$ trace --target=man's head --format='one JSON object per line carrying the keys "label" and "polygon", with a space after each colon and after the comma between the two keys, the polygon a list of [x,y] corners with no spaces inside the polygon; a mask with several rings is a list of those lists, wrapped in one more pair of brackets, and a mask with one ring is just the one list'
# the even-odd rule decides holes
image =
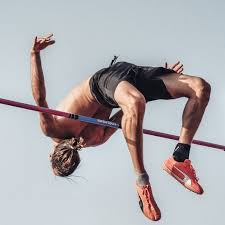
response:
{"label": "man's head", "polygon": [[53,152],[50,156],[52,167],[54,174],[58,176],[65,177],[71,175],[80,163],[80,158],[78,152],[84,146],[83,142],[84,142],[82,138],[70,138],[72,139],[67,139],[62,141],[57,145],[55,147]]}

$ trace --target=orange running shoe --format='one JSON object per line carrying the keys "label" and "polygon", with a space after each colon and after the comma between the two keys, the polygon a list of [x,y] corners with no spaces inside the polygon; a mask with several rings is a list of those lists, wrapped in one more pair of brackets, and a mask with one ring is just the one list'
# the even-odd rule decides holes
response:
{"label": "orange running shoe", "polygon": [[161,217],[161,213],[154,199],[151,188],[150,184],[144,186],[140,186],[136,184],[136,187],[139,198],[139,205],[142,211],[146,217],[154,221],[156,221],[160,219]]}
{"label": "orange running shoe", "polygon": [[185,187],[191,191],[196,193],[199,194],[203,194],[203,190],[199,183],[198,182],[198,178],[196,177],[196,173],[192,165],[191,166],[191,161],[187,159],[183,162],[178,162],[173,159],[173,157],[172,157],[167,160],[164,163],[163,169],[167,172],[172,176]]}

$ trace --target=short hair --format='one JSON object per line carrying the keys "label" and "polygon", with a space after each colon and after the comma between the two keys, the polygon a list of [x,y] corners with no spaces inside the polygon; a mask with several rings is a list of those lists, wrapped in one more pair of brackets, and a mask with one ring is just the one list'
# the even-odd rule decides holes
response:
{"label": "short hair", "polygon": [[51,159],[52,167],[54,174],[58,176],[65,177],[71,175],[75,170],[78,166],[80,162],[80,158],[78,152],[78,151],[85,146],[83,138],[70,138],[72,139],[67,139],[63,140],[57,145],[55,146],[53,154],[51,155]]}

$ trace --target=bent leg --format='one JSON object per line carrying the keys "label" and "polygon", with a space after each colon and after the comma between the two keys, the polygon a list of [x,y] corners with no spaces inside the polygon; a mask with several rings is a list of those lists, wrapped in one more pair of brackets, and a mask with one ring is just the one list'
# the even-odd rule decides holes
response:
{"label": "bent leg", "polygon": [[161,77],[168,91],[173,98],[185,97],[189,98],[184,109],[182,117],[182,125],[179,142],[186,144],[191,144],[191,143],[196,132],[202,119],[206,107],[209,101],[210,93],[211,88],[209,84],[203,79],[199,77],[186,75],[182,75],[174,73],[167,76]]}
{"label": "bent leg", "polygon": [[179,142],[176,147],[174,151],[173,156],[164,162],[164,170],[166,171],[186,188],[198,194],[203,194],[203,187],[199,184],[197,176],[195,171],[189,159],[190,146],[194,136],[198,128],[209,100],[210,94],[210,85],[205,81],[201,78],[192,76],[175,74],[172,74],[161,78],[162,78],[168,90],[172,97],[176,98],[183,97],[187,97],[188,100],[184,109],[182,119],[182,125]]}

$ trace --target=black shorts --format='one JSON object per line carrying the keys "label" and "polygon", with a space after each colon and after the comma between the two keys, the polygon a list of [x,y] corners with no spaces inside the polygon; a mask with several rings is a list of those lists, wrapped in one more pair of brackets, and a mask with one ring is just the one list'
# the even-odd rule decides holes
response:
{"label": "black shorts", "polygon": [[145,96],[146,102],[155,100],[160,99],[173,99],[169,93],[166,88],[165,84],[159,76],[167,75],[175,71],[161,67],[147,67],[137,66],[133,64],[125,62],[118,62],[111,66],[103,69],[99,71],[92,76],[90,80],[90,87],[92,94],[99,103],[107,107],[112,108],[117,108],[119,107],[117,103],[114,98],[114,93],[117,86],[121,81],[127,81],[134,86]]}

